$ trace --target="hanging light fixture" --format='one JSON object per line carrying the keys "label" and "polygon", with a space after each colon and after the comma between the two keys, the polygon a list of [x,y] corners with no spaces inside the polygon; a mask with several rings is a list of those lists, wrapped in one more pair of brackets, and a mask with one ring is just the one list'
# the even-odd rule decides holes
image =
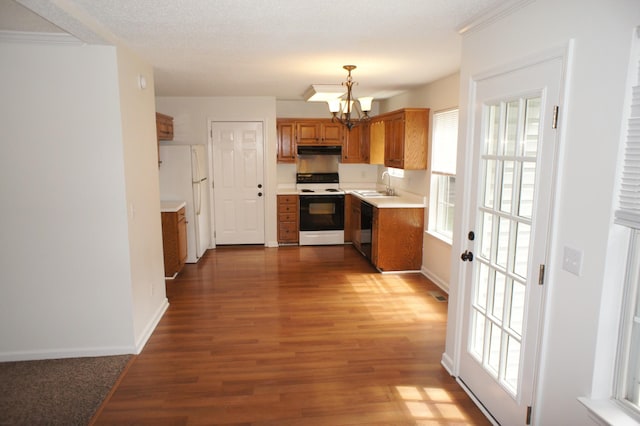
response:
{"label": "hanging light fixture", "polygon": [[[371,109],[373,97],[361,97],[356,101],[352,94],[352,86],[358,83],[352,80],[351,71],[356,68],[356,65],[345,65],[342,67],[348,71],[347,79],[341,84],[347,88],[346,98],[337,98],[332,100],[328,100],[329,109],[333,116],[332,120],[340,122],[350,130],[355,126],[370,119],[368,113]],[[351,115],[356,111],[358,115],[357,119]]]}

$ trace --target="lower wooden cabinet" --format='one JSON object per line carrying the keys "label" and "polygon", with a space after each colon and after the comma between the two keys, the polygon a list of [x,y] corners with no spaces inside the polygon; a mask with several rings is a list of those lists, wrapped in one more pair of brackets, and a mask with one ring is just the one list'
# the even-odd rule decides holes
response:
{"label": "lower wooden cabinet", "polygon": [[372,262],[380,271],[399,271],[420,270],[422,262],[422,246],[424,226],[424,208],[373,208],[372,238]]}
{"label": "lower wooden cabinet", "polygon": [[348,234],[355,249],[362,253],[379,271],[413,271],[420,270],[422,263],[424,220],[424,208],[380,208],[373,206],[371,229],[371,250],[364,250],[367,244],[363,244],[363,240],[368,240],[367,236],[363,234],[362,225],[362,211],[364,202],[356,196],[350,195],[345,210],[345,241]]}
{"label": "lower wooden cabinet", "polygon": [[297,194],[290,194],[286,195],[277,195],[278,225],[278,244],[297,244],[299,241],[299,230],[298,219],[299,211]]}
{"label": "lower wooden cabinet", "polygon": [[187,237],[186,226],[185,206],[174,212],[161,212],[163,243],[165,277],[173,277],[182,269],[185,263],[187,255]]}
{"label": "lower wooden cabinet", "polygon": [[362,252],[361,243],[361,200],[355,196],[351,196],[351,201],[348,212],[345,214],[345,218],[348,217],[350,218],[350,235],[351,241],[353,245],[357,250]]}

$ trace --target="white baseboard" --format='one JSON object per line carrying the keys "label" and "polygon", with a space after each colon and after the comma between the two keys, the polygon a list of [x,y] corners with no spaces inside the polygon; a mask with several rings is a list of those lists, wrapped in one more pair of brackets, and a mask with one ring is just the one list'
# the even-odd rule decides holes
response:
{"label": "white baseboard", "polygon": [[441,361],[441,364],[447,371],[451,376],[455,376],[454,369],[454,364],[452,359],[445,353],[443,353]]}
{"label": "white baseboard", "polygon": [[420,271],[421,273],[435,284],[442,290],[447,294],[449,293],[449,284],[433,273],[425,268],[423,266]]}
{"label": "white baseboard", "polygon": [[132,346],[117,346],[115,347],[81,348],[69,348],[53,350],[40,350],[30,351],[10,352],[0,353],[0,362],[25,361],[35,360],[54,359],[68,358],[91,357],[134,354],[136,349]]}
{"label": "white baseboard", "polygon": [[158,308],[153,317],[136,343],[136,350],[135,354],[139,354],[143,349],[146,343],[151,336],[157,325],[168,308],[169,306],[168,299],[164,298],[163,302]]}
{"label": "white baseboard", "polygon": [[477,398],[466,385],[458,376],[456,379],[457,382],[465,392],[476,405],[489,421],[494,426],[500,426],[500,424],[495,420],[491,414]]}

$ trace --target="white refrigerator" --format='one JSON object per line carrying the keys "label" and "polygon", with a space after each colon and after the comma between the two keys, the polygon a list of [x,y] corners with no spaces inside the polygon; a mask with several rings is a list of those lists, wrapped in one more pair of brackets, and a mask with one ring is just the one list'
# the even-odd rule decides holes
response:
{"label": "white refrigerator", "polygon": [[187,224],[187,263],[196,263],[210,246],[210,226],[208,178],[207,158],[205,145],[193,145],[161,144],[159,148],[160,165],[159,169],[160,189],[160,197],[162,201],[185,201],[186,205],[185,209]]}

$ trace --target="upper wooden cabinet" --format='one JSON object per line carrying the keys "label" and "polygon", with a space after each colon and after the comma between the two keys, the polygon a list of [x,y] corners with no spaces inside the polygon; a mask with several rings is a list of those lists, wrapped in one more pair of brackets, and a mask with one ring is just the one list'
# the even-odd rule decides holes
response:
{"label": "upper wooden cabinet", "polygon": [[281,163],[294,163],[296,158],[295,125],[296,127],[295,121],[287,120],[277,120],[277,161]]}
{"label": "upper wooden cabinet", "polygon": [[339,123],[335,123],[330,120],[322,119],[307,119],[309,120],[299,121],[296,122],[296,141],[298,145],[343,145],[343,125]]}
{"label": "upper wooden cabinet", "polygon": [[370,164],[383,164],[388,167],[407,169],[427,169],[428,125],[429,109],[423,108],[408,108],[377,116],[372,119],[370,126]]}
{"label": "upper wooden cabinet", "polygon": [[427,168],[428,128],[429,108],[407,108],[372,117],[370,121],[354,127],[349,131],[345,126],[327,119],[281,119],[277,120],[278,146],[278,162],[283,163],[295,162],[297,152],[297,145],[342,145],[342,163],[353,163],[384,164],[385,166],[410,170]]}
{"label": "upper wooden cabinet", "polygon": [[369,128],[369,123],[365,122],[352,128],[351,131],[345,128],[344,132],[345,134],[342,152],[342,163],[369,163],[369,137],[370,133]]}
{"label": "upper wooden cabinet", "polygon": [[342,146],[345,138],[346,130],[342,124],[333,122],[329,119],[303,119],[292,118],[290,119],[277,119],[277,161],[280,163],[291,163],[295,162],[297,153],[297,145],[323,145]]}
{"label": "upper wooden cabinet", "polygon": [[373,118],[369,125],[369,164],[384,164],[385,148],[385,123],[384,118]]}
{"label": "upper wooden cabinet", "polygon": [[[401,112],[387,117],[385,121],[385,146],[384,165],[388,167],[400,168],[404,168],[405,164],[405,146],[406,144],[404,140],[405,132],[405,116]],[[407,152],[410,152],[409,146],[407,146]],[[425,168],[426,166],[426,158],[425,160]],[[420,169],[424,167],[416,167]]]}
{"label": "upper wooden cabinet", "polygon": [[156,112],[156,120],[157,140],[173,140],[174,135],[173,122],[173,117]]}

